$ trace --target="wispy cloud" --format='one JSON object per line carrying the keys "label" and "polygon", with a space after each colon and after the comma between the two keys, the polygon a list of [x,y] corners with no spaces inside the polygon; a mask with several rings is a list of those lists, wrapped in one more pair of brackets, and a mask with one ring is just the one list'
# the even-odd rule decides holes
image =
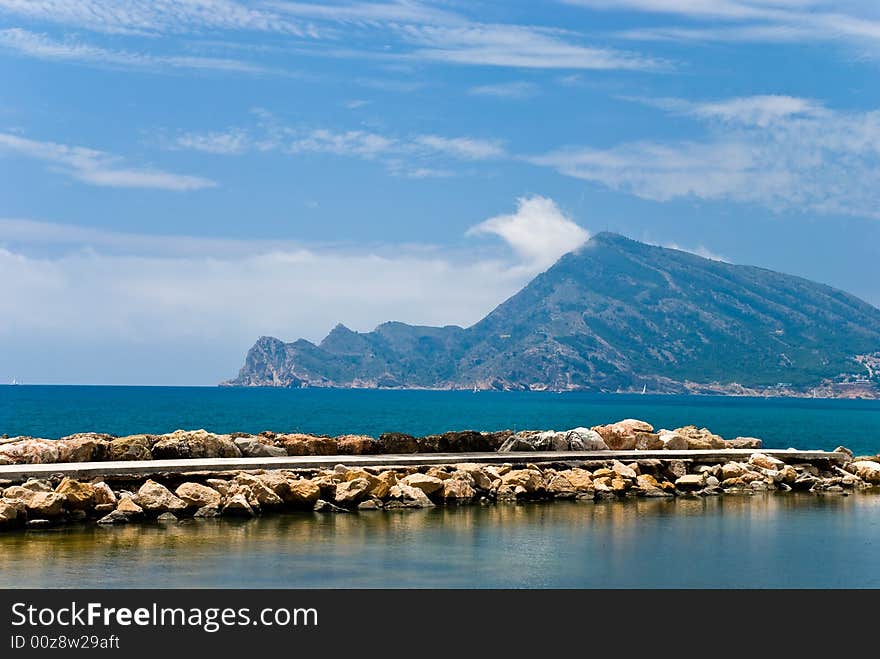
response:
{"label": "wispy cloud", "polygon": [[593,182],[646,199],[661,201],[686,198],[756,203],[777,211],[792,210],[880,218],[880,117],[880,111],[858,112],[832,111],[814,103],[792,99],[767,101],[767,96],[755,101],[741,99],[684,106],[695,116],[709,122],[707,138],[682,141],[628,141],[609,148],[567,147],[532,159],[533,163],[553,167],[563,174]]}
{"label": "wispy cloud", "polygon": [[578,248],[589,238],[590,234],[563,213],[552,199],[536,195],[517,199],[517,211],[513,214],[499,215],[488,219],[469,229],[467,235],[491,234],[501,237],[514,251],[527,264],[534,270],[541,270],[549,266],[565,253]]}
{"label": "wispy cloud", "polygon": [[523,81],[515,81],[511,82],[482,85],[472,87],[468,90],[470,94],[480,96],[486,96],[513,99],[519,99],[530,98],[538,93],[539,87],[534,83]]}
{"label": "wispy cloud", "polygon": [[56,171],[88,184],[107,187],[146,188],[180,191],[196,190],[216,186],[216,182],[202,177],[178,174],[150,168],[133,168],[125,166],[121,157],[101,151],[78,146],[72,146],[51,142],[33,140],[7,133],[0,133],[0,153],[14,154],[48,163],[51,170]]}
{"label": "wispy cloud", "polygon": [[300,36],[314,36],[315,26],[295,22],[270,8],[226,0],[188,0],[184,2],[174,2],[150,0],[0,0],[0,12],[36,20],[112,34],[159,34],[195,32],[206,30],[235,30],[282,33]]}
{"label": "wispy cloud", "polygon": [[434,135],[422,135],[415,138],[414,143],[432,150],[448,154],[460,158],[477,160],[500,157],[504,155],[504,150],[497,141],[462,137],[451,138]]}
{"label": "wispy cloud", "polygon": [[157,70],[208,70],[254,74],[270,72],[265,67],[233,59],[192,56],[164,55],[157,55],[119,50],[113,50],[72,40],[58,41],[45,34],[35,33],[19,28],[0,29],[0,47],[28,57],[45,60],[65,61],[84,64],[117,67],[128,69]]}
{"label": "wispy cloud", "polygon": [[737,97],[713,101],[696,101],[670,97],[622,97],[626,100],[630,100],[678,114],[686,115],[733,124],[753,125],[766,127],[773,123],[793,117],[817,117],[826,115],[828,111],[823,104],[815,100],[783,95],[753,95],[755,96]]}

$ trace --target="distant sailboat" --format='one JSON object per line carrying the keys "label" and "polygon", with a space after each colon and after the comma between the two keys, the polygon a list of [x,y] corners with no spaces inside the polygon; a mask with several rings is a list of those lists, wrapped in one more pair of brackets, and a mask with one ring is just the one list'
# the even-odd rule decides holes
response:
{"label": "distant sailboat", "polygon": [[478,388],[476,384],[475,384],[473,389],[473,393],[477,393],[478,392]]}
{"label": "distant sailboat", "polygon": [[646,384],[644,384],[643,387],[643,389],[641,393],[644,394],[646,393]]}
{"label": "distant sailboat", "polygon": [[13,385],[19,385],[20,383],[14,378],[13,378],[10,384]]}

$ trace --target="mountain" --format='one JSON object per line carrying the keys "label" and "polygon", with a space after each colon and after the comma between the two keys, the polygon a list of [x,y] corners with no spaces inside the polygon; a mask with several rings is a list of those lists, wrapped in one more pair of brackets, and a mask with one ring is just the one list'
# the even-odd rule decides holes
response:
{"label": "mountain", "polygon": [[238,377],[223,384],[237,386],[302,386],[517,389],[718,393],[774,395],[880,396],[880,310],[853,296],[825,285],[756,267],[729,264],[677,250],[644,244],[615,234],[601,232],[576,251],[567,254],[472,327],[427,327],[388,322],[367,333],[358,333],[338,324],[319,345],[301,339],[290,344],[271,337],[261,337],[249,352]]}

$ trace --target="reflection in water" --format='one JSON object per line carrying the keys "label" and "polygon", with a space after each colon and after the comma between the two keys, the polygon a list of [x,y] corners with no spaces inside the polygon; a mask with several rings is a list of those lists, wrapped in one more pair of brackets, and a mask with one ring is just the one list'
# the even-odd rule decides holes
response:
{"label": "reflection in water", "polygon": [[104,528],[93,525],[0,534],[0,587],[638,587],[813,587],[880,586],[880,568],[871,550],[880,540],[880,495],[853,496],[770,495],[513,505],[477,506],[332,515],[298,513],[251,520],[201,520],[169,525],[138,525]]}

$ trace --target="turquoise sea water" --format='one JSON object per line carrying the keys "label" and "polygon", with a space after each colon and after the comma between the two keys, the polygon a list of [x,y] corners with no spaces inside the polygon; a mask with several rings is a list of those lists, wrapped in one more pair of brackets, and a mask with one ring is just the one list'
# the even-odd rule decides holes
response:
{"label": "turquoise sea water", "polygon": [[419,435],[457,429],[495,430],[502,429],[562,429],[606,423],[629,417],[644,419],[657,427],[672,428],[690,423],[705,426],[726,437],[755,436],[764,439],[766,446],[831,449],[843,443],[857,453],[880,453],[880,401],[589,394],[583,393],[400,391],[381,390],[184,388],[178,387],[0,386],[0,434],[37,436],[54,438],[81,431],[101,431],[119,435],[143,432],[159,433],[182,429],[204,428],[216,432],[276,430],[325,434],[361,433],[376,436],[385,431],[399,431]]}

